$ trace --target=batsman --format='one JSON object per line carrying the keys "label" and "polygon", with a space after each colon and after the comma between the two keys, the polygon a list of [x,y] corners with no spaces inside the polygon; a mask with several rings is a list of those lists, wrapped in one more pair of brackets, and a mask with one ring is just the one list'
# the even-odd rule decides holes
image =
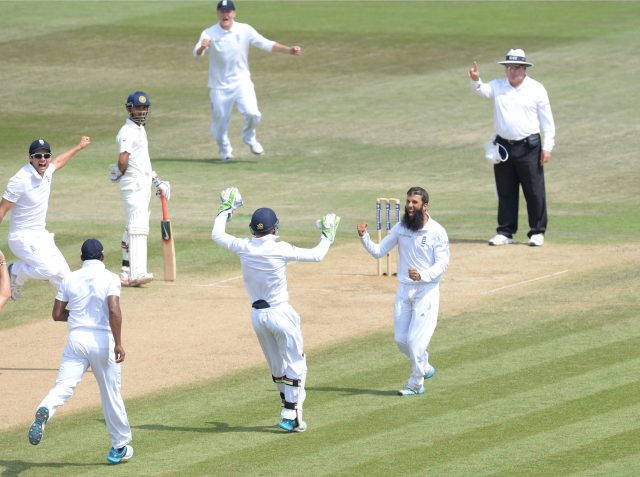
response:
{"label": "batsman", "polygon": [[244,284],[252,304],[251,314],[253,327],[272,374],[272,379],[278,389],[283,406],[279,427],[288,432],[303,432],[308,427],[302,418],[307,368],[299,315],[288,302],[286,271],[287,264],[294,261],[319,262],[325,257],[334,239],[341,218],[332,212],[320,218],[319,224],[322,231],[319,244],[311,249],[299,248],[278,239],[279,220],[271,208],[259,208],[253,214],[249,226],[254,238],[238,238],[226,233],[225,228],[234,211],[243,204],[238,188],[232,187],[221,192],[221,201],[212,231],[212,240],[240,256]]}
{"label": "batsman", "polygon": [[125,104],[129,117],[118,133],[116,140],[119,147],[118,163],[110,165],[110,181],[119,183],[124,207],[126,223],[121,245],[123,258],[120,277],[122,286],[139,286],[153,280],[153,274],[147,271],[147,243],[149,232],[149,207],[151,195],[151,183],[156,187],[156,196],[170,199],[170,183],[159,178],[152,169],[145,126],[151,104],[148,95],[142,91],[136,91],[129,95]]}

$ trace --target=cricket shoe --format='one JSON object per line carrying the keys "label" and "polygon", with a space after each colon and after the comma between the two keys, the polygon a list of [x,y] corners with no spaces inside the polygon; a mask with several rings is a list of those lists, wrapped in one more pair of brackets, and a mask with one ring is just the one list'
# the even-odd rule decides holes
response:
{"label": "cricket shoe", "polygon": [[303,432],[307,429],[307,425],[305,421],[299,421],[296,419],[286,419],[284,417],[278,425],[280,428],[288,432]]}
{"label": "cricket shoe", "polygon": [[512,239],[501,234],[496,234],[495,236],[488,241],[488,244],[492,246],[497,246],[510,244],[514,243]]}
{"label": "cricket shoe", "polygon": [[417,390],[408,386],[398,391],[398,395],[403,396],[414,396],[421,395],[425,393],[425,389],[423,385]]}
{"label": "cricket shoe", "polygon": [[21,285],[18,285],[16,281],[18,277],[12,273],[13,263],[8,266],[8,271],[10,276],[10,280],[11,298],[13,301],[17,301],[22,295]]}
{"label": "cricket shoe", "polygon": [[145,273],[133,278],[127,278],[123,279],[121,276],[121,284],[124,286],[133,287],[137,287],[141,285],[146,284],[153,281],[154,277],[152,273]]}
{"label": "cricket shoe", "polygon": [[544,235],[542,234],[534,234],[529,238],[528,245],[531,246],[542,246],[544,243]]}
{"label": "cricket shoe", "polygon": [[133,455],[134,451],[132,445],[127,445],[119,449],[117,449],[112,447],[107,456],[107,461],[113,464],[117,464],[124,460],[129,460]]}
{"label": "cricket shoe", "polygon": [[246,144],[250,147],[251,152],[255,155],[261,156],[265,153],[264,149],[261,144],[257,141],[255,141]]}
{"label": "cricket shoe", "polygon": [[436,369],[432,366],[428,372],[424,374],[424,379],[426,380],[430,379],[435,375],[436,371]]}
{"label": "cricket shoe", "polygon": [[29,442],[33,445],[38,445],[40,442],[43,436],[45,424],[47,423],[49,416],[49,409],[45,407],[41,407],[36,410],[35,419],[30,428],[28,432],[28,436]]}

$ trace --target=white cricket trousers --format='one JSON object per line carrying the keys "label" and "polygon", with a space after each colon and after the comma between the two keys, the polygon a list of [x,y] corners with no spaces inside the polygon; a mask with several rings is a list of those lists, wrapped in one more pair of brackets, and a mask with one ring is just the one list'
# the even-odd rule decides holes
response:
{"label": "white cricket trousers", "polygon": [[43,229],[39,231],[28,230],[11,233],[8,237],[9,248],[18,259],[12,266],[12,274],[16,275],[16,284],[23,285],[28,279],[47,280],[58,289],[65,275],[69,273],[70,269],[64,257],[54,242],[54,234]]}
{"label": "white cricket trousers", "polygon": [[420,388],[424,381],[424,375],[430,368],[427,349],[436,327],[439,308],[439,284],[415,283],[417,284],[399,284],[394,305],[394,335],[395,341],[400,351],[407,356],[411,365],[411,374],[407,382],[408,386],[412,388]]}
{"label": "white cricket trousers", "polygon": [[234,104],[237,104],[237,109],[243,116],[243,128],[242,135],[244,143],[251,144],[256,141],[256,129],[261,119],[261,114],[258,107],[254,86],[251,80],[240,82],[235,88],[219,89],[210,89],[210,97],[212,108],[211,134],[217,143],[219,153],[221,158],[230,157],[232,149],[228,134],[228,126]]}
{"label": "white cricket trousers", "polygon": [[264,309],[252,309],[252,324],[263,352],[270,368],[273,377],[283,377],[297,382],[298,386],[277,384],[278,391],[284,393],[286,402],[297,403],[298,414],[293,409],[282,409],[282,417],[286,419],[293,419],[300,417],[306,395],[304,386],[307,372],[306,358],[303,349],[303,340],[299,314],[287,303],[283,303],[273,307]]}
{"label": "white cricket trousers", "polygon": [[57,408],[65,403],[74,393],[76,387],[90,365],[99,387],[105,422],[114,448],[121,448],[133,439],[120,389],[121,385],[121,375],[120,364],[115,362],[113,334],[109,331],[80,329],[71,331],[62,357],[62,361],[56,381],[55,387],[50,391],[38,407],[46,407],[49,411],[49,420],[53,416]]}

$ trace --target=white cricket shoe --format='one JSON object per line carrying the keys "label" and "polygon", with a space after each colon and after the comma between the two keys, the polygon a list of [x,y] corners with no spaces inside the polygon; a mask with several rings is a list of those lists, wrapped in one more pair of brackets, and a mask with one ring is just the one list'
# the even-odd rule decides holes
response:
{"label": "white cricket shoe", "polygon": [[264,155],[265,151],[261,144],[257,141],[253,141],[252,143],[246,143],[250,146],[251,152],[255,155],[260,155],[258,156]]}
{"label": "white cricket shoe", "polygon": [[492,246],[497,246],[511,244],[513,243],[513,240],[501,234],[496,234],[495,236],[488,241],[488,244]]}
{"label": "white cricket shoe", "polygon": [[128,277],[123,279],[121,275],[121,283],[123,286],[136,287],[153,281],[154,277],[152,273],[146,273],[133,278]]}
{"label": "white cricket shoe", "polygon": [[418,389],[412,388],[407,385],[405,388],[400,389],[397,393],[398,395],[403,396],[416,396],[420,395],[425,394],[426,391],[423,385]]}
{"label": "white cricket shoe", "polygon": [[531,246],[542,246],[544,243],[544,235],[542,234],[534,234],[529,238],[528,245]]}

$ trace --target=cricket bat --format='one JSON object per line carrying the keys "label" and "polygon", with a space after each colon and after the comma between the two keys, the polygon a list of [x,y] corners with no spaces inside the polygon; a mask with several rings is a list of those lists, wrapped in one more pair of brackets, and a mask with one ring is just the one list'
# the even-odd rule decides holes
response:
{"label": "cricket bat", "polygon": [[175,281],[176,277],[176,263],[174,241],[171,228],[171,223],[168,217],[167,205],[165,196],[161,194],[162,212],[161,231],[164,268],[164,281]]}

